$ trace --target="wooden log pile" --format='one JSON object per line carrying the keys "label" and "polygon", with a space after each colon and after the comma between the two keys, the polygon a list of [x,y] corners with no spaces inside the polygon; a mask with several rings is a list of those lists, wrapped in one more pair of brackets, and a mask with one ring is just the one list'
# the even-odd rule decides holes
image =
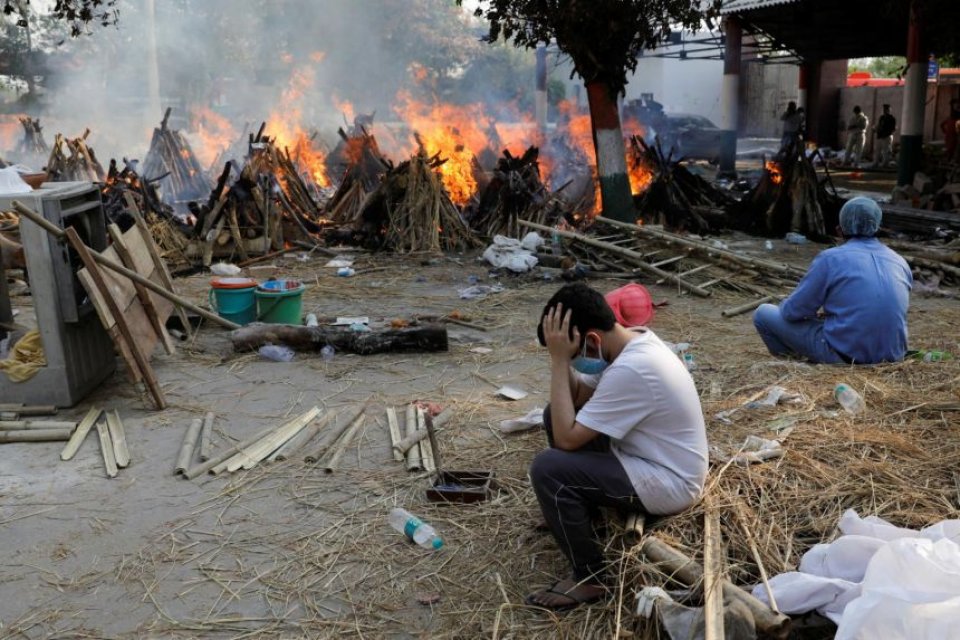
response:
{"label": "wooden log pile", "polygon": [[122,169],[115,159],[111,159],[101,192],[104,209],[111,221],[118,225],[124,232],[135,223],[128,210],[128,197],[133,199],[141,213],[149,218],[174,219],[174,209],[163,202],[157,191],[155,183],[142,178],[137,171],[137,162],[122,158]]}
{"label": "wooden log pile", "polygon": [[462,219],[459,211],[444,188],[437,170],[445,162],[438,155],[428,156],[422,147],[417,154],[387,172],[378,188],[366,200],[361,210],[358,231],[368,245],[400,252],[451,251],[479,247],[481,243]]}
{"label": "wooden log pile", "polygon": [[517,238],[521,232],[518,220],[524,219],[541,224],[548,224],[558,216],[557,208],[549,205],[556,204],[541,181],[538,160],[540,150],[536,147],[530,147],[521,157],[515,157],[506,149],[498,161],[492,177],[480,194],[478,203],[465,213],[473,229],[482,236],[491,237],[499,234]]}
{"label": "wooden log pile", "polygon": [[152,181],[158,182],[162,196],[167,203],[176,206],[179,202],[185,210],[185,203],[203,198],[209,191],[211,185],[185,137],[178,131],[168,127],[168,121],[171,111],[168,107],[159,127],[154,130],[149,150],[143,164],[142,174]]}
{"label": "wooden log pile", "polygon": [[652,179],[646,189],[635,197],[635,204],[644,224],[662,225],[669,229],[690,231],[698,234],[716,230],[725,224],[725,209],[732,201],[729,196],[709,182],[691,172],[672,157],[672,152],[665,155],[658,141],[650,146],[639,136],[632,136],[630,146],[630,163],[635,170],[641,168],[652,173]]}
{"label": "wooden log pile", "polygon": [[[191,209],[197,220],[194,240],[187,253],[193,257],[201,256],[204,264],[209,266],[214,255],[237,255],[245,261],[253,254],[259,255],[284,248],[284,239],[298,236],[310,242],[320,230],[320,209],[289,151],[279,149],[271,138],[264,135],[265,125],[250,137],[250,151],[246,163],[238,169],[233,161],[226,163],[206,203],[194,205]],[[229,178],[238,173],[232,184]]]}
{"label": "wooden log pile", "polygon": [[393,168],[392,163],[382,155],[375,137],[362,127],[357,127],[351,136],[341,128],[338,132],[342,141],[333,154],[345,164],[339,167],[336,163],[328,164],[329,168],[335,170],[340,177],[338,188],[326,207],[325,217],[337,224],[353,224],[357,222],[364,203],[369,195],[375,191],[388,171]]}
{"label": "wooden log pile", "polygon": [[48,181],[59,182],[79,181],[100,182],[104,181],[105,173],[103,167],[97,159],[94,151],[86,142],[91,130],[87,129],[80,137],[71,139],[59,134],[55,135],[54,143],[47,163]]}
{"label": "wooden log pile", "polygon": [[20,116],[19,120],[24,129],[24,135],[16,147],[16,152],[23,156],[31,156],[35,155],[46,156],[50,151],[49,146],[45,140],[42,131],[39,118],[34,118],[27,116]]}
{"label": "wooden log pile", "polygon": [[844,200],[828,192],[825,183],[829,181],[829,175],[821,182],[811,159],[807,156],[804,148],[790,147],[787,152],[779,154],[776,159],[765,161],[760,181],[742,200],[729,206],[728,211],[731,226],[747,232],[766,236],[781,237],[789,232],[799,233],[815,239],[826,238],[839,222],[839,210]]}

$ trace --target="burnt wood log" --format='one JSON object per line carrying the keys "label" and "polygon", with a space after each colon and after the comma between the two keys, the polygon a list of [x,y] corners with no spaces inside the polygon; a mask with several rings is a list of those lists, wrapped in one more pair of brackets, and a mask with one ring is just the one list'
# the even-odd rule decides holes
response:
{"label": "burnt wood log", "polygon": [[230,337],[236,351],[252,351],[266,344],[282,344],[298,351],[318,351],[329,344],[336,350],[365,355],[380,353],[409,351],[424,352],[448,351],[448,337],[446,327],[440,324],[427,324],[410,328],[373,330],[369,332],[357,332],[342,328],[254,323],[233,331]]}

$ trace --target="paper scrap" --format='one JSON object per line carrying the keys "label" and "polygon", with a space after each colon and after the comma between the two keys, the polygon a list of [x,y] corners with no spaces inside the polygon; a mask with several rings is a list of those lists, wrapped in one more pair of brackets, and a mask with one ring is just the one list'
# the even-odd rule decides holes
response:
{"label": "paper scrap", "polygon": [[501,396],[511,400],[521,400],[529,395],[527,392],[518,388],[507,385],[500,388],[496,393]]}

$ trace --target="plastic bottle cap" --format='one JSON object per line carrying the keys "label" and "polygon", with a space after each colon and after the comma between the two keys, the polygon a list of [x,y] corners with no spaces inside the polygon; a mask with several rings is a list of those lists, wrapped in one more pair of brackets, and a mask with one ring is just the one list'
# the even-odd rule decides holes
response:
{"label": "plastic bottle cap", "polygon": [[443,540],[437,537],[433,539],[432,545],[434,550],[437,550],[443,547]]}

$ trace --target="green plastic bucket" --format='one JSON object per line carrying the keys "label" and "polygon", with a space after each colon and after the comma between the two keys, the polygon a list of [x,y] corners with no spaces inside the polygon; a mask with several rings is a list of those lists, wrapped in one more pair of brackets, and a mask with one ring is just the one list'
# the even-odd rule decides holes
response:
{"label": "green plastic bucket", "polygon": [[272,280],[261,284],[254,292],[257,305],[257,319],[264,323],[302,325],[302,294],[306,287],[298,280]]}
{"label": "green plastic bucket", "polygon": [[240,325],[246,325],[256,320],[256,303],[254,295],[257,285],[256,281],[248,278],[216,278],[210,281],[211,288],[208,295],[211,308],[215,310],[219,316]]}

